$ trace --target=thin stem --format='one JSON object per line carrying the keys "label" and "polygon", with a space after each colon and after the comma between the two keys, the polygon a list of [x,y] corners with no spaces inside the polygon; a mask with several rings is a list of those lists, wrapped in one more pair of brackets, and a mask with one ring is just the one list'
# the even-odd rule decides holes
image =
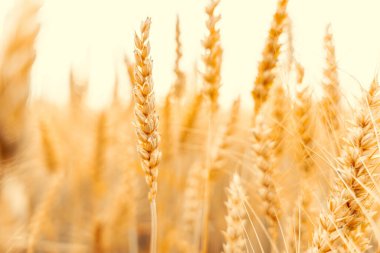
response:
{"label": "thin stem", "polygon": [[151,234],[150,249],[150,253],[156,253],[157,251],[157,213],[156,202],[154,198],[150,203],[151,215]]}

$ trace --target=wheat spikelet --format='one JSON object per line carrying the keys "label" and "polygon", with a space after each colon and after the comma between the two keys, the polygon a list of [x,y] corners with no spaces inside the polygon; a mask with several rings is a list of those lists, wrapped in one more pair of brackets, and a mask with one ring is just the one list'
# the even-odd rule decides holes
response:
{"label": "wheat spikelet", "polygon": [[150,45],[148,41],[151,21],[149,17],[141,24],[141,35],[139,36],[135,33],[135,58],[136,62],[134,94],[135,104],[135,123],[138,142],[137,148],[141,159],[141,165],[145,173],[146,181],[150,189],[149,196],[149,200],[152,201],[156,198],[157,190],[158,165],[161,158],[161,153],[158,147],[160,141],[160,137],[158,131],[158,117],[155,110],[155,101],[153,88],[152,71],[152,61],[150,57]]}
{"label": "wheat spikelet", "polygon": [[348,132],[341,150],[336,170],[337,176],[331,190],[327,205],[327,210],[321,213],[318,227],[315,231],[312,252],[329,252],[333,250],[340,252],[347,252],[348,249],[353,247],[359,249],[362,253],[368,248],[369,240],[367,215],[372,216],[372,206],[373,200],[367,189],[373,189],[373,183],[369,174],[375,169],[378,162],[375,155],[377,150],[376,141],[373,125],[369,109],[371,109],[376,121],[379,116],[379,86],[372,86],[372,87],[355,118]]}
{"label": "wheat spikelet", "polygon": [[36,38],[39,32],[39,25],[37,21],[37,13],[40,6],[27,0],[23,1],[18,1],[12,12],[12,17],[9,21],[9,25],[13,28],[6,31],[4,36],[6,40],[2,45],[0,56],[0,145],[0,160],[6,161],[12,158],[18,150],[24,135],[24,131],[26,123],[26,104],[29,94],[30,72],[35,59],[35,53],[34,49]]}
{"label": "wheat spikelet", "polygon": [[203,40],[203,45],[205,52],[203,56],[203,60],[205,67],[205,71],[203,74],[204,88],[204,92],[207,97],[210,101],[211,105],[211,109],[213,112],[217,110],[218,106],[219,89],[221,85],[221,71],[222,57],[223,51],[221,46],[220,37],[220,31],[217,27],[218,23],[221,19],[221,15],[216,15],[215,10],[218,6],[221,0],[210,0],[209,4],[206,8],[206,13],[208,17],[206,24],[208,31],[207,37]]}
{"label": "wheat spikelet", "polygon": [[253,167],[256,171],[260,171],[262,175],[260,181],[261,187],[260,192],[260,196],[263,202],[264,207],[265,217],[268,223],[268,230],[271,237],[273,241],[277,241],[278,232],[277,230],[280,213],[280,206],[275,184],[273,180],[273,149],[274,145],[270,138],[270,133],[271,129],[265,123],[260,114],[256,119],[256,124],[252,131],[253,135],[252,149],[253,153],[254,161]]}
{"label": "wheat spikelet", "polygon": [[274,81],[275,77],[275,69],[278,61],[278,57],[280,52],[281,46],[279,43],[279,38],[283,31],[284,27],[284,23],[287,17],[286,8],[289,0],[279,0],[278,3],[276,12],[274,15],[273,19],[268,35],[262,55],[262,59],[259,64],[258,69],[258,73],[255,81],[253,91],[252,89],[252,94],[255,104],[255,113],[257,114],[263,104],[267,99],[270,89]]}
{"label": "wheat spikelet", "polygon": [[341,96],[339,85],[335,49],[333,42],[333,36],[331,32],[331,27],[329,24],[326,28],[326,32],[324,40],[324,44],[326,53],[326,60],[327,66],[323,73],[324,75],[324,79],[322,85],[324,93],[324,97],[322,101],[322,105],[324,109],[323,112],[322,118],[328,129],[331,133],[338,131],[340,126],[339,119],[339,108],[340,104]]}
{"label": "wheat spikelet", "polygon": [[178,15],[177,14],[176,25],[176,33],[175,37],[176,45],[176,56],[174,69],[175,77],[175,81],[173,84],[172,89],[172,93],[175,99],[180,99],[183,97],[186,87],[186,79],[185,75],[180,66],[181,60],[183,55],[182,52],[181,34],[180,25],[180,20]]}
{"label": "wheat spikelet", "polygon": [[239,253],[246,252],[246,245],[244,228],[246,221],[245,222],[246,211],[244,207],[244,204],[247,198],[244,190],[241,184],[240,177],[236,174],[234,174],[229,187],[227,190],[228,192],[228,196],[226,204],[228,212],[226,217],[227,227],[226,231],[224,231],[225,243],[223,246],[223,253]]}

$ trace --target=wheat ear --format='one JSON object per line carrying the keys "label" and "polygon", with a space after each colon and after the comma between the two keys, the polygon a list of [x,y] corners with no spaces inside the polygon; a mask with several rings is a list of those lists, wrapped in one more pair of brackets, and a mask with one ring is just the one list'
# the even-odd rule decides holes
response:
{"label": "wheat ear", "polygon": [[297,135],[300,140],[300,144],[296,151],[297,159],[295,160],[299,161],[299,167],[302,172],[304,177],[308,178],[314,171],[315,164],[312,158],[311,152],[313,148],[314,122],[312,116],[312,101],[311,92],[308,85],[305,85],[303,82],[304,68],[298,63],[296,63],[297,75],[297,82],[295,96],[294,111],[294,115],[295,121],[297,125],[296,127]]}
{"label": "wheat ear", "polygon": [[273,177],[274,170],[273,167],[273,159],[274,161],[273,152],[274,144],[270,137],[271,128],[266,124],[261,115],[256,118],[256,124],[252,131],[253,133],[253,141],[252,148],[254,160],[254,170],[261,172],[261,178],[260,182],[261,186],[260,192],[260,196],[263,202],[264,206],[265,217],[268,224],[268,231],[273,241],[276,242],[278,235],[278,221],[281,213],[279,201],[276,188]]}
{"label": "wheat ear", "polygon": [[287,15],[286,24],[287,43],[287,69],[289,73],[291,71],[295,61],[294,56],[294,50],[293,31],[293,23],[290,17],[288,16]]}
{"label": "wheat ear", "polygon": [[27,115],[25,110],[27,101],[29,95],[30,75],[32,66],[35,60],[35,48],[36,38],[39,32],[40,27],[37,20],[38,11],[41,6],[26,0],[17,2],[19,3],[14,7],[8,26],[12,28],[4,32],[6,39],[2,45],[0,56],[0,151],[0,161],[7,161],[13,158],[17,153],[25,134],[25,128]]}
{"label": "wheat ear", "polygon": [[210,0],[209,4],[206,8],[206,14],[208,15],[208,19],[206,23],[208,33],[206,37],[203,41],[203,45],[205,52],[203,56],[203,61],[205,66],[205,70],[203,74],[204,88],[204,93],[208,98],[211,104],[211,109],[213,112],[217,110],[218,106],[219,89],[221,85],[221,71],[222,57],[223,51],[221,46],[220,35],[220,31],[217,27],[218,23],[221,19],[221,15],[216,15],[215,11],[219,4],[221,0]]}
{"label": "wheat ear", "polygon": [[215,12],[221,0],[211,0],[205,10],[208,17],[206,24],[208,33],[202,43],[205,51],[203,56],[203,60],[205,68],[203,75],[202,74],[204,84],[203,91],[209,103],[208,128],[208,135],[206,159],[206,164],[205,168],[206,172],[204,201],[202,247],[201,253],[207,253],[208,244],[210,211],[210,186],[209,177],[211,166],[211,152],[214,135],[214,125],[216,113],[218,109],[218,105],[219,89],[221,85],[221,68],[223,51],[221,46],[220,35],[220,31],[217,27],[218,23],[221,19],[221,15],[216,15]]}
{"label": "wheat ear", "polygon": [[182,57],[183,56],[182,51],[181,34],[180,23],[180,19],[178,15],[177,14],[176,25],[176,33],[175,37],[176,45],[176,54],[174,70],[175,76],[175,80],[172,87],[172,91],[171,92],[174,98],[178,100],[182,98],[186,89],[186,79],[185,75],[180,66]]}
{"label": "wheat ear", "polygon": [[[346,252],[351,248],[355,248],[364,253],[369,247],[368,222],[368,216],[373,216],[373,200],[368,190],[374,187],[369,173],[373,172],[378,163],[378,159],[376,158],[377,150],[376,136],[373,125],[379,117],[379,107],[380,97],[378,85],[373,85],[368,94],[359,111],[357,112],[352,125],[349,129],[345,138],[336,169],[336,177],[327,204],[327,210],[321,213],[318,227],[314,233],[312,252],[328,252],[333,251],[342,252]],[[376,119],[373,122],[371,115]]]}
{"label": "wheat ear", "polygon": [[151,253],[157,252],[157,217],[156,204],[158,168],[158,165],[161,159],[161,153],[159,149],[160,137],[158,130],[159,122],[155,107],[155,101],[152,76],[152,61],[150,55],[150,45],[148,40],[151,22],[149,17],[142,23],[140,28],[141,32],[140,37],[135,33],[135,50],[134,52],[136,64],[135,73],[134,77],[136,82],[133,88],[135,105],[135,123],[137,138],[137,149],[141,159],[141,165],[145,174],[145,178],[150,190],[148,196],[151,206],[151,219],[152,223],[151,227],[152,231],[151,236]]}
{"label": "wheat ear", "polygon": [[273,19],[268,35],[263,52],[262,53],[262,58],[259,64],[258,69],[258,73],[254,83],[254,87],[252,91],[252,95],[255,103],[255,113],[257,114],[264,103],[267,99],[270,89],[274,81],[275,77],[275,69],[278,61],[278,57],[280,52],[281,46],[279,42],[279,38],[282,33],[284,28],[284,24],[287,16],[286,8],[289,0],[279,0],[278,3],[276,12],[274,15]]}
{"label": "wheat ear", "polygon": [[326,62],[327,66],[323,73],[324,75],[324,79],[322,85],[324,93],[324,97],[322,101],[323,111],[323,115],[322,119],[328,128],[329,132],[332,133],[339,130],[340,125],[339,118],[339,104],[341,99],[341,95],[339,85],[335,49],[333,41],[333,36],[331,32],[331,25],[326,26],[326,33],[324,39],[324,45],[326,53]]}
{"label": "wheat ear", "polygon": [[227,188],[228,195],[226,204],[227,208],[227,214],[226,218],[227,228],[225,232],[224,230],[225,243],[223,246],[223,253],[241,253],[246,252],[245,228],[244,228],[246,221],[245,217],[246,215],[246,211],[244,205],[247,198],[246,194],[242,186],[240,178],[237,174],[234,174],[228,189]]}

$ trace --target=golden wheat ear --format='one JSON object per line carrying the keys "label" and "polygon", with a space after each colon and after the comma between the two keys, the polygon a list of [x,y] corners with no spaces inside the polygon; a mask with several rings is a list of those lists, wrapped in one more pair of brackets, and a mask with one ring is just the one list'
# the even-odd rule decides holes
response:
{"label": "golden wheat ear", "polygon": [[30,78],[31,69],[35,59],[35,44],[39,29],[39,25],[37,19],[37,14],[40,6],[30,1],[19,1],[11,12],[7,21],[8,26],[8,30],[3,34],[5,42],[1,49],[0,70],[0,156],[1,160],[7,160],[12,158],[18,151],[20,145],[25,134],[25,126],[27,121],[26,114],[26,105],[29,94]]}
{"label": "golden wheat ear", "polygon": [[369,218],[372,218],[374,212],[373,197],[370,192],[374,187],[373,181],[371,180],[372,174],[378,166],[378,150],[376,134],[374,127],[380,116],[379,104],[380,98],[380,89],[377,84],[373,84],[355,115],[351,127],[347,130],[335,170],[336,176],[331,189],[326,209],[320,214],[319,225],[315,230],[312,248],[310,248],[311,252],[329,252],[333,251],[342,252],[348,252],[351,248],[358,252],[366,252],[370,247],[370,241]]}
{"label": "golden wheat ear", "polygon": [[262,58],[258,66],[258,73],[254,83],[254,87],[252,91],[252,95],[254,100],[255,106],[255,113],[257,114],[267,99],[270,89],[273,84],[275,78],[275,74],[274,72],[277,65],[279,54],[281,49],[281,45],[279,42],[280,35],[283,33],[285,23],[287,15],[286,8],[287,8],[288,0],[279,0],[278,3],[276,12],[274,15],[271,27],[270,28],[267,39],[264,49],[262,53]]}
{"label": "golden wheat ear", "polygon": [[182,55],[183,57],[182,49],[181,34],[180,23],[180,19],[178,15],[177,14],[176,25],[176,33],[175,37],[176,45],[176,54],[174,70],[175,76],[175,80],[171,88],[171,93],[173,97],[173,99],[180,100],[183,96],[186,90],[186,78],[185,74],[182,70],[180,64],[181,66]]}
{"label": "golden wheat ear", "polygon": [[151,19],[147,18],[141,25],[140,30],[140,35],[135,34],[135,58],[136,64],[134,77],[135,82],[133,90],[135,106],[135,123],[137,138],[137,150],[141,159],[141,166],[145,174],[145,179],[149,189],[148,198],[150,202],[151,214],[151,233],[150,252],[155,253],[157,250],[157,219],[156,202],[157,190],[158,168],[161,158],[161,152],[159,148],[160,138],[158,130],[159,120],[156,112],[155,97],[153,88],[152,69],[152,60],[150,56],[149,32],[150,32]]}
{"label": "golden wheat ear", "polygon": [[220,31],[217,27],[219,22],[221,18],[221,14],[217,15],[215,12],[221,0],[211,0],[206,9],[206,13],[208,17],[206,24],[208,33],[203,42],[204,54],[203,59],[205,70],[203,74],[204,88],[204,92],[206,96],[209,100],[211,104],[211,111],[214,112],[217,110],[218,106],[219,89],[221,85],[221,70],[222,58],[223,50],[221,46]]}
{"label": "golden wheat ear", "polygon": [[340,126],[339,116],[341,96],[340,86],[338,76],[335,48],[333,40],[333,35],[331,31],[331,26],[330,24],[326,27],[326,31],[324,39],[324,46],[326,53],[326,68],[324,69],[322,86],[324,94],[322,101],[323,111],[322,119],[331,134],[335,134],[335,132],[339,130]]}

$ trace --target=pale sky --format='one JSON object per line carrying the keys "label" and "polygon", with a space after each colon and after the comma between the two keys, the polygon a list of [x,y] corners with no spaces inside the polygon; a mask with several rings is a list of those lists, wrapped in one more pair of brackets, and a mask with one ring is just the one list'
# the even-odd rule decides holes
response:
{"label": "pale sky", "polygon": [[[151,36],[152,57],[154,62],[155,91],[160,99],[164,96],[173,80],[173,69],[175,53],[175,26],[176,14],[180,15],[184,58],[182,67],[189,75],[193,75],[195,62],[199,62],[202,51],[200,42],[205,33],[205,19],[204,8],[208,1],[203,0],[46,0],[41,12],[42,29],[37,46],[38,57],[34,68],[32,78],[33,96],[42,95],[58,102],[66,101],[68,93],[68,74],[71,64],[77,67],[84,73],[89,73],[90,89],[88,103],[93,106],[103,105],[110,98],[116,67],[119,74],[123,93],[128,96],[126,73],[121,61],[125,53],[132,56],[134,31],[139,29],[140,22],[148,16],[152,17]],[[380,29],[379,0],[290,0],[288,11],[293,21],[295,56],[305,67],[305,80],[317,86],[321,81],[324,59],[323,38],[326,25],[331,22],[334,36],[342,88],[352,93],[359,89],[359,84],[367,86],[379,68],[380,50]],[[221,29],[224,54],[222,73],[221,103],[225,104],[240,94],[243,99],[250,102],[250,94],[268,29],[276,6],[276,0],[222,0],[219,10],[222,14]],[[2,27],[5,15],[15,0],[0,0],[0,17]]]}

